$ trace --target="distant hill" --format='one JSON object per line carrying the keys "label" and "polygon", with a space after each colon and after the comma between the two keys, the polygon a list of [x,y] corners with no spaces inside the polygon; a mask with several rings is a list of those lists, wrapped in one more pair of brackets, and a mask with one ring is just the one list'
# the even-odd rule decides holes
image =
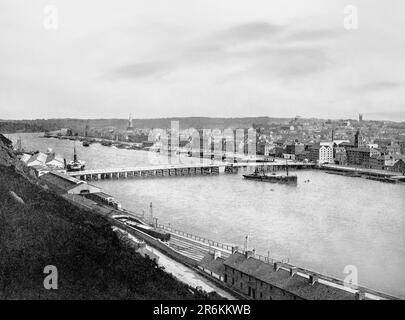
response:
{"label": "distant hill", "polygon": [[[249,128],[254,125],[285,124],[289,122],[292,118],[258,117],[222,118],[200,117],[169,117],[167,118],[141,119],[133,119],[132,123],[134,128],[144,129],[157,128],[170,128],[172,121],[178,121],[181,129],[193,128],[198,129],[206,128],[204,129]],[[53,131],[63,128],[70,128],[77,132],[84,132],[86,125],[93,128],[112,127],[125,130],[128,126],[128,119],[84,119],[64,118],[62,119],[45,119],[23,120],[0,120],[0,133],[33,132]],[[398,122],[405,121],[405,112],[382,112],[380,113],[364,113],[365,120],[385,120]],[[319,119],[311,118],[309,119],[301,118],[301,120],[310,120],[327,121],[324,119]]]}
{"label": "distant hill", "polygon": [[365,120],[369,120],[386,121],[405,122],[405,111],[398,111],[396,112],[385,112],[365,113],[363,115]]}
{"label": "distant hill", "polygon": [[281,118],[259,117],[228,118],[193,117],[175,117],[171,118],[143,119],[133,119],[133,127],[146,128],[169,128],[171,124],[171,121],[179,121],[180,128],[192,128],[199,129],[204,128],[208,129],[245,128],[251,127],[254,124],[286,123],[290,121],[290,118]]}
{"label": "distant hill", "polygon": [[[153,128],[169,128],[172,121],[179,121],[180,128],[193,128],[198,129],[203,128],[210,129],[219,128],[217,129],[234,128],[246,128],[250,127],[254,124],[287,123],[291,118],[250,117],[240,118],[220,118],[198,117],[174,117],[170,118],[140,119],[133,119],[133,127],[142,129]],[[31,132],[53,131],[63,128],[70,128],[79,132],[84,131],[86,125],[97,128],[106,127],[110,126],[125,130],[128,126],[128,119],[67,119],[46,119],[24,120],[0,120],[0,133]]]}

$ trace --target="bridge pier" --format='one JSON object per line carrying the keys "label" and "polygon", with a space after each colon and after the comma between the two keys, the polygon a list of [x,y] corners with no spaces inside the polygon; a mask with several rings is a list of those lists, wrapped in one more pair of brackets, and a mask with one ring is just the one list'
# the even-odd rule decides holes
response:
{"label": "bridge pier", "polygon": [[[97,170],[92,170],[77,172],[68,172],[69,175],[85,181],[110,179],[114,179],[142,177],[151,177],[155,176],[160,177],[174,176],[215,175],[219,174],[220,170],[227,174],[236,173],[240,170],[244,172],[250,172],[257,168],[265,172],[286,171],[286,164],[279,163],[243,163],[225,164],[216,165],[184,166],[177,166],[171,167],[167,166],[140,168],[125,168]],[[287,166],[290,170],[307,169],[315,165],[311,163],[307,164],[301,163],[291,163]]]}
{"label": "bridge pier", "polygon": [[238,173],[238,167],[230,166],[226,166],[224,170],[224,173],[229,174],[233,174]]}

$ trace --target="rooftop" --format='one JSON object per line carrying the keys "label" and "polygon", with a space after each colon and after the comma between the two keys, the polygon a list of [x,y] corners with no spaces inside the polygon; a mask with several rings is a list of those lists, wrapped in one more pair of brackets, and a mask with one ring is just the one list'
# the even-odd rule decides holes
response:
{"label": "rooftop", "polygon": [[80,184],[86,183],[84,182],[65,174],[55,171],[50,171],[50,172],[42,176],[41,175],[41,179],[48,183],[52,185],[56,188],[63,191],[68,191]]}
{"label": "rooftop", "polygon": [[37,160],[38,161],[45,164],[47,157],[48,156],[44,153],[39,152],[39,153],[34,154],[28,161],[28,163],[30,163]]}
{"label": "rooftop", "polygon": [[220,275],[224,274],[225,269],[224,264],[225,259],[221,257],[216,258],[215,260],[214,255],[213,253],[207,253],[204,257],[199,263],[201,266],[215,273]]}
{"label": "rooftop", "polygon": [[370,148],[366,147],[360,147],[356,148],[357,147],[353,148],[348,148],[347,151],[361,152],[365,152],[370,153]]}
{"label": "rooftop", "polygon": [[321,283],[317,281],[313,284],[310,283],[308,278],[305,277],[296,273],[292,277],[289,271],[279,267],[278,271],[274,271],[274,265],[251,257],[246,258],[244,254],[240,253],[235,253],[225,260],[224,265],[232,268],[266,283],[272,285],[304,299],[317,300],[317,299],[350,300],[355,300],[355,295],[348,291]]}

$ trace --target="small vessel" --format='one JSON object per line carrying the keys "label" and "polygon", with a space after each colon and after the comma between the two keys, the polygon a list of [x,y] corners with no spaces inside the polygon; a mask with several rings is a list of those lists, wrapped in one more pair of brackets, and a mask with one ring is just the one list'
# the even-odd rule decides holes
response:
{"label": "small vessel", "polygon": [[71,172],[72,171],[79,171],[84,170],[85,166],[85,162],[77,159],[76,149],[74,145],[74,159],[68,163],[66,167],[67,171]]}
{"label": "small vessel", "polygon": [[101,145],[106,146],[111,146],[112,144],[112,142],[107,140],[103,140],[101,143]]}
{"label": "small vessel", "polygon": [[123,149],[129,149],[129,146],[125,144],[118,144],[114,146],[118,147],[116,148]]}
{"label": "small vessel", "polygon": [[297,185],[297,176],[295,175],[289,175],[288,170],[288,165],[286,165],[286,175],[277,175],[274,173],[270,175],[266,175],[263,170],[259,171],[256,166],[254,173],[252,174],[243,175],[244,178],[248,180],[252,180],[264,182],[280,183],[285,184],[293,185]]}
{"label": "small vessel", "polygon": [[83,146],[85,147],[89,147],[90,146],[90,142],[88,140],[84,140],[82,143]]}

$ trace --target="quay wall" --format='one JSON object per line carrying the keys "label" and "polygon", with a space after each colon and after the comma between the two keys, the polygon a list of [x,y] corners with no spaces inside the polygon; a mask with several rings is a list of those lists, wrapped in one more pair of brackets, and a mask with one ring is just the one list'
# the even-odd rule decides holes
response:
{"label": "quay wall", "polygon": [[195,267],[199,266],[198,265],[197,261],[187,257],[177,252],[168,246],[168,245],[161,241],[137,229],[132,228],[117,220],[112,218],[107,219],[111,222],[111,224],[122,229],[126,231],[137,238],[145,241],[146,243],[159,250],[166,255],[178,262]]}
{"label": "quay wall", "polygon": [[316,168],[323,170],[341,172],[352,173],[356,173],[370,176],[379,177],[390,177],[399,175],[399,173],[392,172],[365,168],[357,167],[350,167],[331,165],[321,165]]}
{"label": "quay wall", "polygon": [[[116,214],[118,210],[106,208],[103,206],[94,206],[93,201],[86,199],[83,201],[77,201],[81,196],[72,197],[72,195],[67,195],[62,197],[73,204],[89,211],[95,214],[103,214],[111,224],[126,231],[135,237],[144,241],[151,246],[159,250],[164,254],[176,261],[199,270],[209,279],[218,281],[221,281],[199,269],[199,262],[176,251],[165,243],[137,229],[131,228],[122,222],[111,217],[112,214]],[[356,290],[360,290],[366,294],[379,298],[393,300],[398,298],[381,292],[361,286],[349,285],[338,279],[309,270],[297,267],[289,263],[287,259],[276,259],[259,255],[254,252],[253,257],[270,264],[277,262],[281,262],[284,269],[288,271],[290,267],[294,267],[297,271],[307,278],[310,275],[317,275],[321,281],[326,281],[336,285],[348,287]],[[220,249],[228,251],[232,247],[232,251],[236,251],[244,254],[245,250],[238,249],[238,247],[211,240],[185,232],[166,226],[159,224],[158,228],[163,229],[190,239],[190,243],[193,241],[206,243],[210,245],[213,251]],[[223,289],[227,288],[224,284]]]}

